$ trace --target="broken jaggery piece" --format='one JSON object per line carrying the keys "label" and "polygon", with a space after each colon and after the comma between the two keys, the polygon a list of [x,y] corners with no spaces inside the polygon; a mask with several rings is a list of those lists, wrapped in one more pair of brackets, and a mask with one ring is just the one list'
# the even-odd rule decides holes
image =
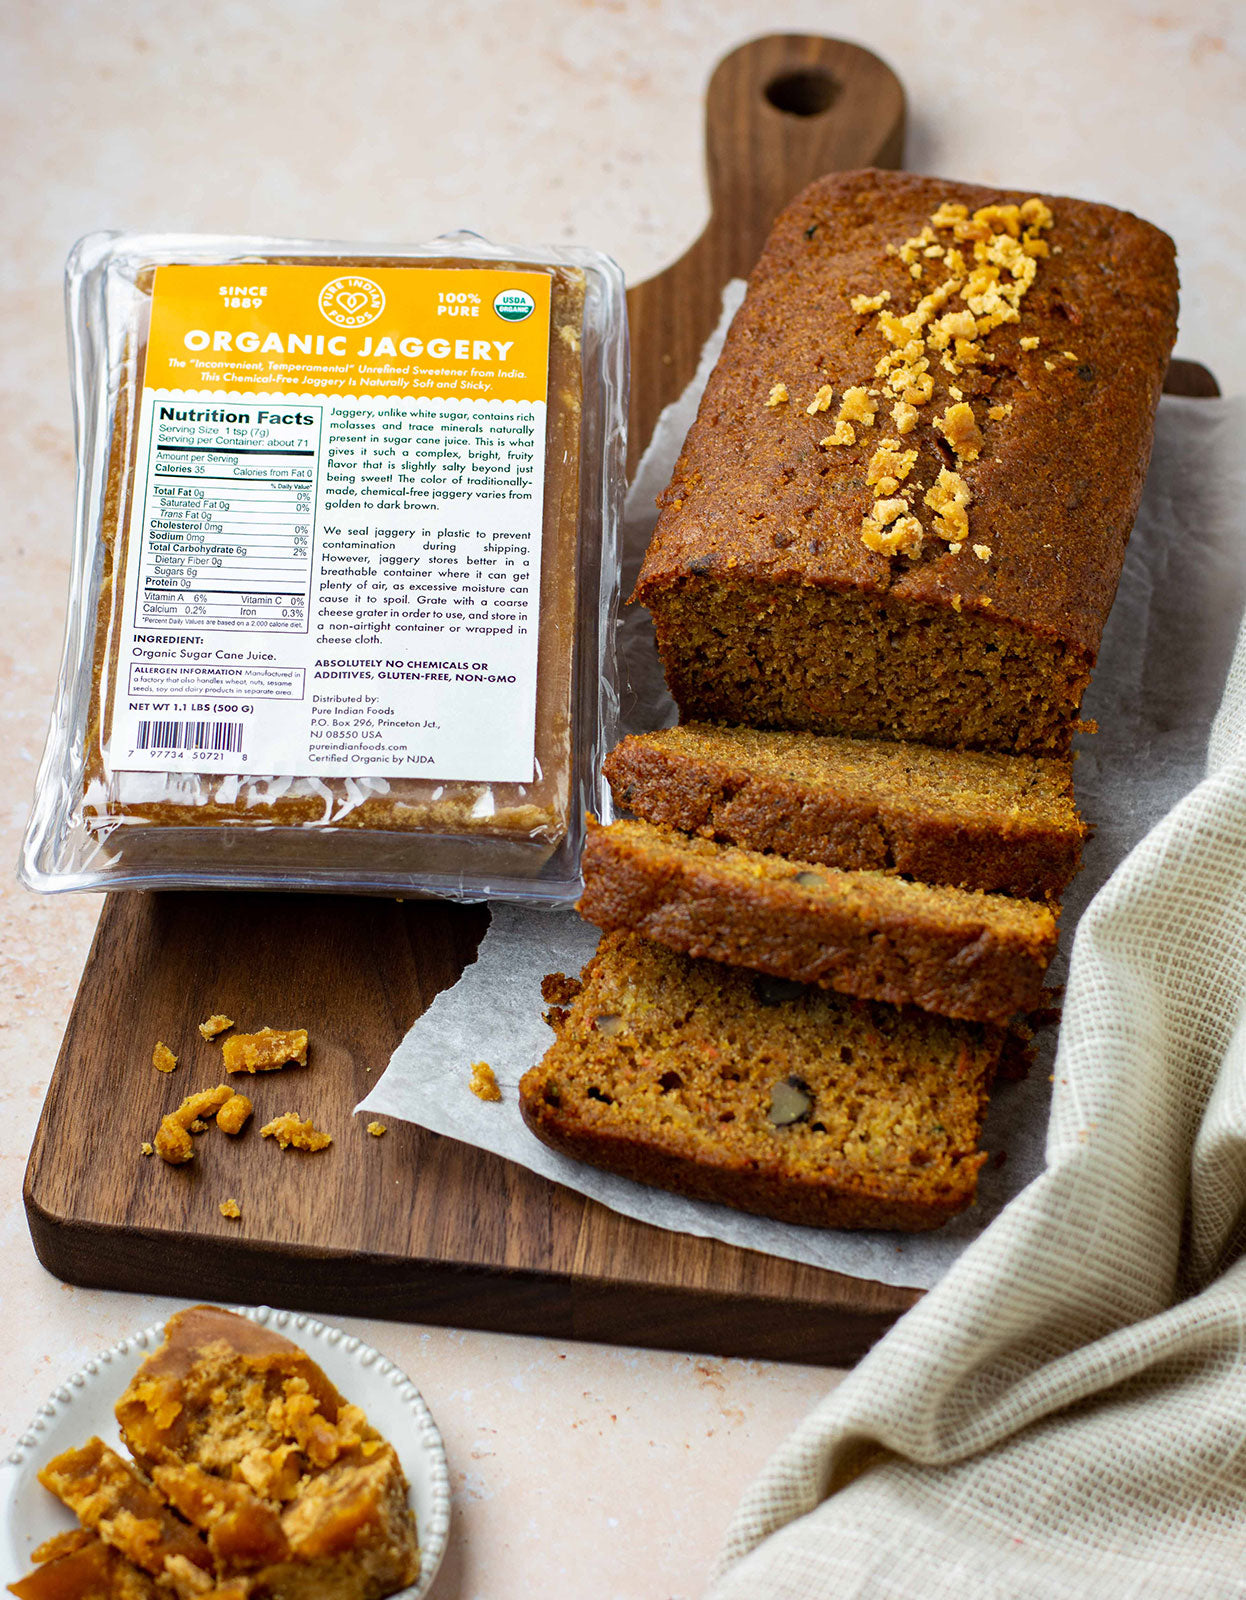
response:
{"label": "broken jaggery piece", "polygon": [[374,1120],[368,1124],[366,1129],[367,1133],[377,1138],[382,1137],[387,1131],[387,1126],[378,1121]]}
{"label": "broken jaggery piece", "polygon": [[192,1124],[203,1117],[213,1115],[232,1098],[233,1091],[226,1085],[220,1085],[212,1089],[201,1091],[185,1099],[177,1110],[168,1114],[163,1118],[155,1140],[155,1151],[169,1164],[183,1164],[193,1158],[193,1146],[190,1132]]}
{"label": "broken jaggery piece", "polygon": [[71,1553],[97,1541],[98,1536],[85,1528],[80,1526],[53,1535],[42,1543],[31,1552],[31,1559],[34,1564],[41,1565]]}
{"label": "broken jaggery piece", "polygon": [[407,1506],[407,1485],[395,1452],[370,1425],[362,1410],[344,1399],[309,1355],[277,1333],[216,1307],[200,1306],[175,1314],[166,1325],[165,1342],[145,1360],[116,1408],[126,1442],[176,1509],[207,1534],[222,1590],[242,1569],[246,1593],[365,1600],[391,1593],[416,1579],[420,1566],[414,1519]]}
{"label": "broken jaggery piece", "polygon": [[178,1063],[178,1058],[168,1046],[162,1041],[157,1041],[154,1047],[152,1057],[152,1064],[158,1072],[169,1073],[175,1069]]}
{"label": "broken jaggery piece", "polygon": [[39,1481],[77,1515],[83,1524],[135,1565],[179,1590],[178,1578],[193,1577],[183,1566],[211,1573],[213,1566],[211,1555],[203,1540],[172,1513],[160,1497],[128,1463],[96,1436],[80,1448],[66,1451],[49,1462],[38,1474]]}
{"label": "broken jaggery piece", "polygon": [[236,1034],[223,1042],[222,1051],[226,1071],[231,1073],[275,1070],[290,1064],[305,1066],[307,1059],[308,1035],[305,1029],[282,1030],[265,1027],[252,1034]]}
{"label": "broken jaggery piece", "polygon": [[[383,1528],[401,1535],[409,1515],[406,1506],[406,1482],[392,1446],[380,1440],[371,1454],[338,1464],[308,1481],[299,1497],[283,1514],[283,1525],[296,1559],[333,1561],[358,1548],[359,1541]],[[367,1590],[371,1594],[391,1592],[380,1587]]]}
{"label": "broken jaggery piece", "polygon": [[241,1209],[237,1198],[230,1197],[220,1204],[218,1208],[221,1215],[229,1220],[238,1220],[241,1216]]}
{"label": "broken jaggery piece", "polygon": [[297,1149],[312,1152],[322,1150],[332,1143],[332,1137],[326,1133],[316,1129],[310,1120],[305,1120],[296,1112],[289,1112],[273,1119],[261,1129],[261,1137],[274,1137],[283,1150],[292,1146]]}
{"label": "broken jaggery piece", "polygon": [[[148,1574],[128,1561],[94,1534],[78,1528],[50,1539],[32,1553],[32,1559],[37,1565],[35,1571],[8,1586],[8,1590],[20,1600],[156,1600],[170,1595],[169,1589],[160,1589]],[[203,1600],[212,1600],[216,1592],[210,1591]]]}
{"label": "broken jaggery piece", "polygon": [[[415,1581],[420,1565],[415,1522],[407,1503],[407,1485],[397,1454],[302,1349],[273,1331],[219,1308],[199,1305],[169,1318],[161,1347],[148,1355],[115,1408],[124,1441],[151,1482],[96,1439],[54,1461],[40,1478],[88,1522],[95,1515],[100,1526],[56,1537],[34,1554],[46,1565],[13,1587],[20,1600],[305,1600],[378,1600]],[[77,1490],[71,1495],[44,1474],[57,1472]],[[119,1486],[110,1499],[99,1492],[115,1481]]]}
{"label": "broken jaggery piece", "polygon": [[489,1102],[500,1102],[503,1096],[492,1068],[486,1061],[472,1063],[471,1069],[470,1090],[479,1099]]}
{"label": "broken jaggery piece", "polygon": [[[209,1472],[248,1483],[260,1497],[284,1502],[292,1498],[308,1465],[285,1447],[295,1442],[280,1428],[287,1416],[280,1404],[288,1384],[297,1383],[299,1394],[310,1397],[316,1426],[308,1441],[308,1459],[322,1466],[336,1459],[343,1442],[337,1423],[350,1409],[331,1382],[304,1351],[267,1327],[213,1306],[197,1306],[176,1313],[166,1322],[164,1343],[145,1359],[115,1407],[124,1442],[139,1464],[152,1473],[161,1465],[196,1465]],[[351,1438],[361,1433],[352,1421]],[[362,1437],[376,1436],[365,1427]]]}
{"label": "broken jaggery piece", "polygon": [[214,1014],[198,1025],[198,1031],[205,1040],[210,1040],[234,1026],[234,1020],[222,1014]]}
{"label": "broken jaggery piece", "polygon": [[217,1112],[217,1126],[228,1135],[238,1135],[253,1112],[253,1102],[245,1095],[233,1092]]}
{"label": "broken jaggery piece", "polygon": [[289,1559],[290,1549],[278,1512],[247,1484],[211,1474],[196,1464],[168,1463],[153,1468],[152,1480],[174,1509],[206,1535],[209,1550],[224,1571],[237,1564],[251,1569],[263,1563]]}

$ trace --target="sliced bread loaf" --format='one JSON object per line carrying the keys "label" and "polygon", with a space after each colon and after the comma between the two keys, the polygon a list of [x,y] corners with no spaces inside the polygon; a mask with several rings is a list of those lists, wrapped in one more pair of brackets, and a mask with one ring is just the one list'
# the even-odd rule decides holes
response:
{"label": "sliced bread loaf", "polygon": [[582,863],[584,891],[578,907],[582,915],[605,930],[629,929],[681,952],[894,1004],[910,1004],[950,1017],[1003,1024],[1040,1004],[1043,976],[1057,945],[1057,918],[1046,904],[948,887],[913,883],[886,873],[848,871],[741,849],[635,821],[591,826]]}
{"label": "sliced bread loaf", "polygon": [[578,983],[547,979],[546,997],[563,1003],[550,1011],[556,1042],[520,1083],[521,1114],[538,1138],[564,1154],[638,1181],[786,1221],[824,1227],[924,1230],[937,1227],[972,1203],[983,1155],[977,1149],[986,1098],[1005,1038],[1000,1030],[862,1001],[681,955],[632,933],[607,933]]}
{"label": "sliced bread loaf", "polygon": [[606,758],[605,769],[617,805],[644,820],[752,849],[848,869],[892,870],[919,880],[1023,897],[1058,897],[1076,873],[1086,832],[1073,799],[1071,762],[1062,759],[958,751],[925,745],[692,723],[627,738]]}

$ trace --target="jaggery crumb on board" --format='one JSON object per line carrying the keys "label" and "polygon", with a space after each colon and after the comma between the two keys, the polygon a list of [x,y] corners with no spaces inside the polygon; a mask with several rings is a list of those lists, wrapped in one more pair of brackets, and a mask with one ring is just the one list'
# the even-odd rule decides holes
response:
{"label": "jaggery crumb on board", "polygon": [[152,1058],[152,1064],[158,1072],[169,1073],[175,1069],[178,1063],[178,1058],[163,1041],[158,1041],[154,1046]]}
{"label": "jaggery crumb on board", "polygon": [[223,1032],[234,1026],[234,1020],[222,1014],[214,1014],[197,1026],[198,1030],[205,1040],[211,1040]]}
{"label": "jaggery crumb on board", "polygon": [[774,408],[788,402],[789,396],[785,383],[777,382],[772,387],[765,403],[768,408]]}
{"label": "jaggery crumb on board", "polygon": [[234,1092],[220,1108],[217,1114],[217,1126],[228,1135],[238,1135],[253,1112],[253,1104],[247,1096]]}
{"label": "jaggery crumb on board", "polygon": [[220,1204],[219,1209],[222,1216],[235,1220],[241,1217],[241,1208],[237,1199],[231,1197]]}
{"label": "jaggery crumb on board", "polygon": [[211,1116],[232,1097],[232,1090],[225,1084],[188,1096],[177,1109],[163,1118],[155,1140],[155,1151],[169,1164],[183,1164],[193,1158],[193,1145],[190,1131],[192,1124],[206,1116]]}
{"label": "jaggery crumb on board", "polygon": [[141,1148],[141,1152],[144,1157],[149,1157],[155,1153],[154,1145],[149,1141],[143,1141]]}
{"label": "jaggery crumb on board", "polygon": [[289,1112],[275,1118],[261,1129],[261,1137],[274,1138],[283,1150],[292,1147],[303,1151],[314,1152],[325,1148],[332,1143],[331,1135],[316,1129],[310,1120],[305,1120],[296,1112]]}
{"label": "jaggery crumb on board", "polygon": [[387,1131],[387,1126],[378,1121],[374,1120],[368,1124],[366,1130],[369,1135],[378,1138],[382,1137]]}
{"label": "jaggery crumb on board", "polygon": [[470,1090],[479,1099],[490,1102],[502,1101],[502,1093],[490,1064],[482,1061],[473,1063],[471,1069]]}
{"label": "jaggery crumb on board", "polygon": [[281,1030],[265,1027],[253,1034],[236,1034],[223,1042],[222,1049],[225,1069],[231,1073],[275,1070],[290,1064],[305,1066],[307,1061],[308,1034],[306,1029]]}

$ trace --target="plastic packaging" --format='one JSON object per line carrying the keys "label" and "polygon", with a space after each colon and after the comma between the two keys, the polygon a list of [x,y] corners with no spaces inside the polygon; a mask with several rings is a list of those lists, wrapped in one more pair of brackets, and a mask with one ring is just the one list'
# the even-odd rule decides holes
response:
{"label": "plastic packaging", "polygon": [[412,248],[244,237],[95,234],[78,243],[66,268],[78,469],[76,533],[63,666],[20,872],[36,890],[211,887],[328,890],[567,904],[577,896],[585,813],[611,814],[600,764],[618,722],[614,656],[627,403],[626,311],[621,272],[609,258],[583,249],[511,250],[462,232]]}

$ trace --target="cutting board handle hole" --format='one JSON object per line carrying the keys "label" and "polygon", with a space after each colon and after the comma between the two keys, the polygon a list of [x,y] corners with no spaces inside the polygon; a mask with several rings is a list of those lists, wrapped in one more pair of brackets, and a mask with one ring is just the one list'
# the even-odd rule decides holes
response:
{"label": "cutting board handle hole", "polygon": [[828,73],[818,70],[801,70],[781,74],[770,81],[764,89],[765,98],[778,110],[786,114],[801,117],[811,117],[821,115],[833,105],[840,92],[840,86]]}

